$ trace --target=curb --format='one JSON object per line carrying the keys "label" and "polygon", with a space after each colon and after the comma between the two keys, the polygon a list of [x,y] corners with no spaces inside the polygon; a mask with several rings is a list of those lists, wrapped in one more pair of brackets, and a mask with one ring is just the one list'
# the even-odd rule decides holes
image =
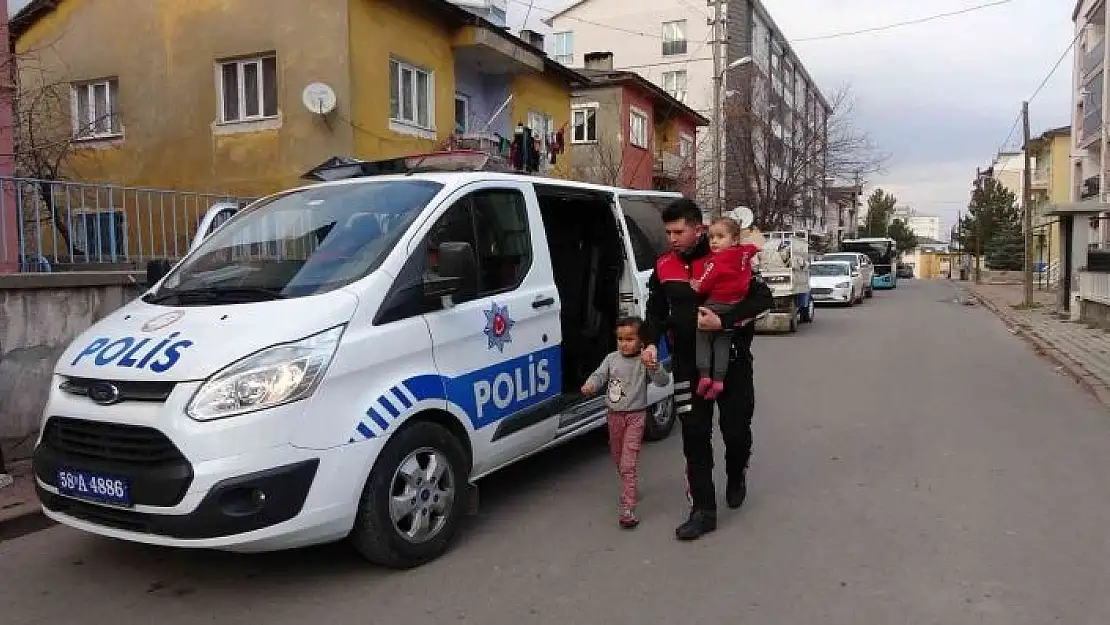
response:
{"label": "curb", "polygon": [[1009,329],[1034,347],[1037,354],[1062,368],[1064,372],[1105,407],[1110,408],[1110,388],[1091,374],[1084,365],[1056,348],[1052,343],[1033,330],[1023,327],[1013,315],[988,298],[979,293],[974,287],[969,287],[969,294],[979,303],[1006,324]]}
{"label": "curb", "polygon": [[5,518],[0,518],[0,543],[16,539],[48,528],[56,524],[43,513],[39,504],[29,506],[27,511]]}

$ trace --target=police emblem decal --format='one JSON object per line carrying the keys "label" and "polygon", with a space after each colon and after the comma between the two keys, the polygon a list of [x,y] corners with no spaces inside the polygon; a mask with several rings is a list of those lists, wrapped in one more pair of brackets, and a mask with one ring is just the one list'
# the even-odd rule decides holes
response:
{"label": "police emblem decal", "polygon": [[486,317],[486,324],[484,332],[488,340],[487,348],[492,350],[495,346],[503,353],[505,344],[512,342],[510,331],[516,322],[508,315],[508,306],[500,306],[494,301],[489,310],[483,311]]}

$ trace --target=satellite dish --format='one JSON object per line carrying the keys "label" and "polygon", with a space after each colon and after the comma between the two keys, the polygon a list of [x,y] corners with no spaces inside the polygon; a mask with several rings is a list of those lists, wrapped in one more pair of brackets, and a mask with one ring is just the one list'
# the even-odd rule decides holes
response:
{"label": "satellite dish", "polygon": [[754,222],[754,214],[750,208],[742,206],[740,206],[728,212],[727,216],[736,221],[744,228],[750,227]]}
{"label": "satellite dish", "polygon": [[325,115],[331,112],[335,109],[337,102],[336,94],[332,88],[326,84],[318,82],[314,82],[305,87],[302,94],[302,102],[307,110],[320,115]]}

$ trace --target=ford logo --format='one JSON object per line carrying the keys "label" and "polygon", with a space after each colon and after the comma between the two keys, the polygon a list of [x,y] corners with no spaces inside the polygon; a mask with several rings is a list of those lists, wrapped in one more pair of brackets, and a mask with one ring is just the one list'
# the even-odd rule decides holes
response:
{"label": "ford logo", "polygon": [[115,404],[121,401],[121,393],[119,388],[115,385],[109,382],[95,382],[90,384],[87,390],[87,396],[95,403],[105,406]]}

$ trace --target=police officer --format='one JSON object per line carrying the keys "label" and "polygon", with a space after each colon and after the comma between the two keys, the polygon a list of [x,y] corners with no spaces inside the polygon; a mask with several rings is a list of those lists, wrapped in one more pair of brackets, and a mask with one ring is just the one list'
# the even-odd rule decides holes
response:
{"label": "police officer", "polygon": [[[692,505],[688,520],[675,530],[679,540],[694,540],[716,529],[717,519],[716,493],[713,478],[713,402],[694,394],[698,374],[695,361],[695,337],[697,328],[709,330],[734,327],[737,321],[753,318],[771,307],[772,293],[758,276],[754,277],[747,297],[729,313],[720,316],[700,306],[700,299],[688,282],[700,274],[710,252],[700,209],[693,201],[684,198],[667,205],[662,215],[671,249],[656,260],[654,271],[648,283],[649,293],[642,335],[646,347],[643,353],[644,362],[651,363],[658,359],[657,342],[666,332],[672,351],[676,408],[681,425],[689,493]],[[735,509],[742,505],[747,494],[746,474],[752,443],[751,422],[754,410],[754,390],[751,345],[754,334],[754,322],[734,331],[730,363],[724,382],[724,391],[716,400],[725,447],[726,475],[726,504]]]}

